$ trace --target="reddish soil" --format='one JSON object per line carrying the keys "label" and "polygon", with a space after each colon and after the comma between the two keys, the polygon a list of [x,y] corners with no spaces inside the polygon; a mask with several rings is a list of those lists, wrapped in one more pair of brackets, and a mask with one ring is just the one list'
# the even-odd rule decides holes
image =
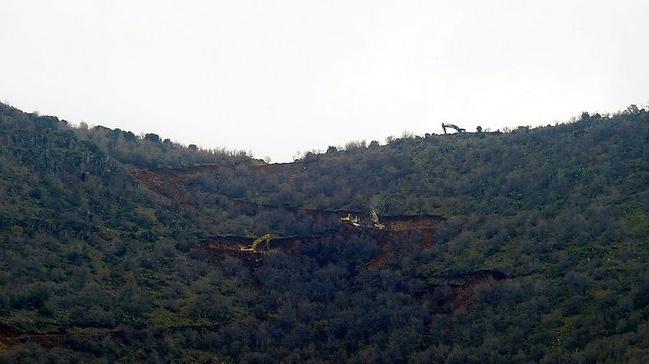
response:
{"label": "reddish soil", "polygon": [[[195,174],[174,173],[174,170],[165,170],[155,171],[142,169],[132,166],[128,166],[129,173],[136,178],[140,185],[154,201],[164,206],[168,206],[173,202],[179,203],[184,207],[188,207],[187,203],[188,199],[184,183],[187,182],[187,178]],[[174,195],[170,196],[166,191],[173,191]]]}
{"label": "reddish soil", "polygon": [[155,337],[163,337],[169,333],[187,330],[212,331],[217,330],[228,325],[236,323],[236,320],[230,320],[221,323],[192,325],[185,325],[157,328],[140,331],[130,328],[99,329],[95,332],[81,334],[77,333],[55,332],[19,332],[4,325],[0,325],[0,352],[13,346],[30,342],[35,343],[46,348],[59,347],[68,347],[73,345],[74,339],[87,339],[100,340],[108,336],[119,343],[126,343],[134,337],[141,335],[148,337],[151,331]]}
{"label": "reddish soil", "polygon": [[465,275],[465,283],[453,286],[454,296],[453,303],[455,308],[459,310],[468,310],[475,300],[481,290],[492,287],[499,283],[499,282],[508,278],[504,273],[496,271],[482,270]]}
{"label": "reddish soil", "polygon": [[394,216],[385,216],[381,217],[381,222],[385,224],[388,230],[396,231],[417,230],[422,230],[437,229],[445,221],[444,217],[437,215],[419,215],[415,216],[403,215],[398,215]]}
{"label": "reddish soil", "polygon": [[436,229],[432,228],[426,228],[424,229],[402,230],[392,231],[390,230],[380,233],[377,240],[379,247],[376,257],[369,262],[368,267],[375,270],[388,269],[391,261],[398,262],[399,257],[408,253],[414,250],[423,250],[432,247],[435,242],[435,235]]}
{"label": "reddish soil", "polygon": [[[344,226],[343,235],[366,236],[378,244],[378,251],[375,257],[367,263],[367,268],[375,270],[389,269],[391,262],[398,262],[399,256],[414,249],[426,249],[432,247],[436,240],[436,232],[445,221],[443,216],[433,215],[413,216],[401,215],[380,217],[382,223],[386,226],[384,230],[371,229],[367,212],[339,210],[323,210],[257,203],[249,201],[232,199],[221,196],[227,200],[227,206],[238,208],[251,216],[270,210],[281,215],[300,217],[308,216],[314,225],[326,226],[338,222],[342,224],[340,218],[349,214],[360,217],[363,227]],[[159,202],[166,205],[175,202],[202,215],[209,214],[191,201],[191,184],[203,174],[232,174],[237,166],[211,165],[184,168],[172,169],[144,170],[132,167],[129,170],[142,184],[147,191]],[[341,231],[328,235],[274,238],[267,251],[264,247],[258,252],[242,251],[240,247],[247,247],[254,239],[253,237],[233,236],[216,236],[206,240],[192,249],[192,254],[204,257],[219,263],[225,256],[233,256],[242,260],[249,268],[254,269],[260,266],[265,256],[280,252],[291,254],[301,254],[304,244],[323,243]],[[451,285],[454,292],[453,306],[459,309],[469,309],[480,289],[494,285],[506,277],[499,272],[479,271],[463,277],[456,277],[464,283]],[[258,173],[280,173],[290,179],[308,167],[305,163],[280,164],[252,166],[248,168]],[[211,221],[206,215],[204,221]]]}
{"label": "reddish soil", "polygon": [[[234,166],[216,165],[205,165],[185,168],[147,170],[129,166],[128,170],[141,184],[146,191],[158,202],[165,205],[175,202],[186,208],[190,207],[195,209],[201,206],[193,206],[190,185],[199,177],[208,172],[217,176],[224,173],[226,169],[234,169]],[[262,204],[219,196],[228,200],[229,205],[246,210],[252,214],[256,214],[263,210],[275,210],[274,212],[285,214],[305,214],[313,219],[315,223],[323,223],[327,221],[336,220],[348,214],[359,216],[365,224],[369,223],[368,211],[330,210],[316,209],[268,204]],[[385,224],[388,230],[397,231],[419,229],[436,228],[445,220],[443,216],[435,215],[418,215],[414,216],[398,215],[396,216],[381,216],[381,222]],[[260,173],[269,173],[271,169],[276,173],[281,170],[286,172],[286,175],[289,179],[291,174],[306,168],[303,164],[297,163],[277,164],[253,166],[249,168]]]}
{"label": "reddish soil", "polygon": [[[378,255],[367,265],[372,269],[386,269],[393,258],[397,258],[401,250],[430,248],[435,243],[435,232],[445,220],[442,216],[430,215],[408,216],[404,215],[388,216],[381,216],[381,221],[386,227],[382,230],[373,229],[367,212],[339,210],[324,210],[255,203],[248,201],[225,198],[228,206],[233,207],[251,216],[270,210],[274,213],[284,216],[292,216],[298,220],[308,215],[311,226],[330,227],[342,222],[340,218],[349,214],[360,218],[362,227],[354,227],[350,225],[344,225],[344,235],[368,236],[379,245]],[[165,205],[175,202],[181,206],[203,216],[202,220],[208,222],[213,220],[209,210],[196,205],[191,199],[190,186],[196,178],[207,173],[211,174],[232,173],[233,166],[209,165],[175,169],[144,170],[133,167],[129,168],[130,173],[141,182],[146,191],[157,201]],[[206,256],[213,260],[220,261],[224,255],[239,257],[250,267],[257,267],[263,259],[263,255],[281,251],[296,254],[295,243],[308,244],[328,238],[327,234],[318,236],[310,236],[275,238],[271,244],[273,248],[269,251],[262,250],[258,252],[242,251],[240,247],[247,247],[254,238],[237,236],[218,236],[205,241],[193,249],[194,254]],[[305,164],[284,164],[255,166],[250,168],[260,173],[274,173],[281,169],[289,177],[307,167]],[[397,246],[394,241],[408,242],[407,246]]]}
{"label": "reddish soil", "polygon": [[[247,266],[254,269],[260,266],[264,255],[276,252],[278,248],[273,248],[269,250],[262,246],[257,252],[249,251],[242,251],[241,247],[248,247],[255,238],[249,238],[237,236],[222,236],[208,239],[192,249],[191,254],[198,257],[207,257],[210,261],[219,262],[227,255],[239,258]],[[272,241],[271,244],[275,245],[276,242]]]}
{"label": "reddish soil", "polygon": [[192,249],[192,255],[206,257],[212,261],[219,262],[227,255],[240,258],[244,264],[253,269],[258,267],[266,255],[282,252],[289,254],[302,254],[304,245],[323,243],[338,236],[361,237],[375,241],[378,246],[378,251],[374,259],[368,262],[367,267],[371,269],[387,269],[392,260],[414,249],[423,249],[430,248],[435,242],[436,228],[390,230],[390,225],[384,230],[354,227],[345,225],[345,229],[334,233],[315,236],[287,237],[275,238],[271,241],[269,250],[262,244],[257,252],[240,250],[249,246],[254,239],[253,237],[233,236],[217,236],[207,239]]}

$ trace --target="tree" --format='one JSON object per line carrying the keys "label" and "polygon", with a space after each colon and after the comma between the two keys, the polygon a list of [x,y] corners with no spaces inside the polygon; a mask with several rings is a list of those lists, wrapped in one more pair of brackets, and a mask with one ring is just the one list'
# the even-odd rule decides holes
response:
{"label": "tree", "polygon": [[146,135],[145,133],[144,140],[146,141],[157,144],[161,143],[161,139],[157,134],[153,133],[147,133]]}

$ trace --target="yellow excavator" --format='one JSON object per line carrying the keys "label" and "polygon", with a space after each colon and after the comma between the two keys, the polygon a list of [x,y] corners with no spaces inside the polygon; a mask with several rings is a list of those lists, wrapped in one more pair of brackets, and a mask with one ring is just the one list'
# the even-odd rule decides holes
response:
{"label": "yellow excavator", "polygon": [[350,224],[355,227],[359,227],[361,226],[360,224],[361,222],[359,217],[357,216],[353,216],[353,218],[349,212],[346,216],[341,217],[341,220],[343,223]]}
{"label": "yellow excavator", "polygon": [[452,124],[442,123],[442,126],[444,134],[447,134],[447,128],[453,129],[456,130],[457,133],[463,133],[467,130],[466,129],[458,127],[457,125]]}
{"label": "yellow excavator", "polygon": [[258,248],[259,244],[265,242],[266,246],[266,249],[268,249],[272,236],[271,234],[265,234],[256,239],[251,243],[250,247],[240,247],[241,252],[242,251],[251,252],[258,252],[257,248]]}
{"label": "yellow excavator", "polygon": [[[340,218],[341,222],[351,225],[355,227],[361,227],[362,222],[360,218],[356,215],[352,216],[349,212],[347,215]],[[375,210],[371,210],[370,213],[371,227],[382,230],[387,227],[379,221],[378,215]]]}
{"label": "yellow excavator", "polygon": [[384,224],[380,223],[378,215],[376,211],[375,210],[371,210],[370,213],[371,218],[373,227],[380,230],[384,229],[386,227]]}

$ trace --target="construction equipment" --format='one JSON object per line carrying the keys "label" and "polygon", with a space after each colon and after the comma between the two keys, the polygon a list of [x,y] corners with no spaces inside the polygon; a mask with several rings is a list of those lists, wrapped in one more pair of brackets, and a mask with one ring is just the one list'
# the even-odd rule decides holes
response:
{"label": "construction equipment", "polygon": [[384,224],[380,223],[378,215],[375,210],[371,210],[370,213],[370,215],[373,227],[380,230],[384,229],[386,227]]}
{"label": "construction equipment", "polygon": [[[386,226],[380,222],[378,215],[375,210],[371,210],[369,216],[370,214],[370,219],[371,223],[365,223],[364,226],[367,227],[372,227],[376,229],[384,229]],[[349,212],[347,215],[340,218],[341,222],[356,227],[362,227],[362,222],[360,218],[356,215],[351,215]]]}
{"label": "construction equipment", "polygon": [[343,223],[349,224],[355,227],[359,227],[361,226],[360,222],[361,224],[360,218],[357,216],[356,215],[352,217],[352,216],[349,212],[347,215],[340,218]]}
{"label": "construction equipment", "polygon": [[457,133],[463,133],[467,130],[466,129],[458,127],[457,125],[451,124],[442,123],[442,127],[445,135],[447,132],[446,128],[448,128],[456,130]]}
{"label": "construction equipment", "polygon": [[266,234],[256,239],[251,243],[250,247],[240,247],[240,250],[243,251],[254,252],[258,252],[257,248],[258,248],[259,244],[265,242],[266,246],[266,250],[267,249],[269,248],[269,244],[272,238],[271,234]]}

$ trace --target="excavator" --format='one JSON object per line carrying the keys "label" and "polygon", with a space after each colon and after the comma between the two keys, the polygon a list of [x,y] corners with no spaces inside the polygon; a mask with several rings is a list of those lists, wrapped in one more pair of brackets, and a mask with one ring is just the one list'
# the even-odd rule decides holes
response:
{"label": "excavator", "polygon": [[272,234],[265,234],[256,239],[251,243],[250,247],[240,247],[240,251],[253,252],[258,252],[257,248],[258,248],[259,244],[265,242],[267,250],[269,247],[269,245],[272,238]]}
{"label": "excavator", "polygon": [[[355,215],[353,217],[349,212],[347,215],[340,218],[341,222],[351,225],[355,227],[361,227],[362,222],[359,217]],[[371,227],[375,228],[380,230],[385,228],[384,224],[380,223],[378,215],[375,210],[371,210],[370,213]]]}
{"label": "excavator", "polygon": [[384,229],[386,227],[384,224],[380,223],[378,215],[376,211],[375,210],[371,210],[370,213],[371,218],[373,227],[380,230]]}
{"label": "excavator", "polygon": [[353,218],[349,212],[347,215],[340,218],[343,223],[349,224],[355,227],[359,227],[361,226],[361,222],[358,216],[353,216]]}
{"label": "excavator", "polygon": [[456,130],[457,133],[463,133],[467,130],[466,129],[458,127],[457,125],[451,124],[442,123],[442,127],[445,135],[446,133],[447,135],[447,131],[446,129],[448,128]]}

